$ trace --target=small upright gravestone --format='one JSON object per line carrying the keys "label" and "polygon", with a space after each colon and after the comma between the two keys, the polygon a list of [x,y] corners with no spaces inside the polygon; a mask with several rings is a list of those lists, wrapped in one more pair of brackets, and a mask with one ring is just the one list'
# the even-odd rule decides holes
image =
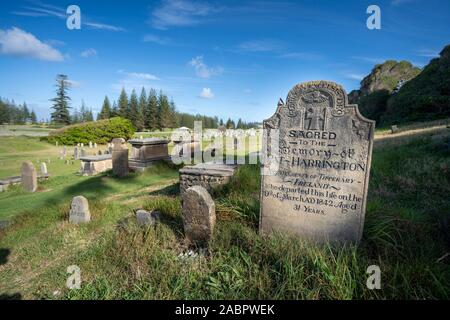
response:
{"label": "small upright gravestone", "polygon": [[69,214],[69,222],[75,224],[84,223],[89,222],[91,217],[89,207],[88,201],[85,197],[81,196],[77,196],[73,198]]}
{"label": "small upright gravestone", "polygon": [[75,146],[74,149],[74,159],[77,160],[79,159],[79,151],[78,146]]}
{"label": "small upright gravestone", "polygon": [[264,234],[275,232],[283,232],[293,234],[316,243],[333,242],[341,243],[350,242],[359,242],[363,231],[375,122],[365,118],[359,113],[357,105],[347,105],[347,95],[341,86],[333,82],[321,81],[314,81],[296,85],[288,94],[286,103],[280,100],[276,113],[263,123],[266,141],[263,151],[264,158],[261,188],[260,231]]}
{"label": "small upright gravestone", "polygon": [[206,189],[200,186],[195,186],[188,188],[182,197],[182,217],[185,235],[188,241],[195,243],[207,243],[211,238],[213,233],[216,220],[215,203]]}
{"label": "small upright gravestone", "polygon": [[157,221],[159,218],[159,212],[154,210],[150,212],[145,210],[140,209],[136,211],[136,220],[138,225],[140,226],[155,225]]}
{"label": "small upright gravestone", "polygon": [[128,150],[125,139],[121,138],[114,138],[113,141],[112,161],[113,163],[113,173],[119,177],[123,177],[128,175],[129,170],[128,161]]}
{"label": "small upright gravestone", "polygon": [[397,125],[392,125],[391,128],[391,134],[399,133],[398,132],[399,130]]}
{"label": "small upright gravestone", "polygon": [[47,166],[45,162],[43,162],[40,164],[41,174],[43,176],[49,175],[48,174]]}
{"label": "small upright gravestone", "polygon": [[89,143],[89,148],[92,149],[93,147],[93,145],[91,141]]}
{"label": "small upright gravestone", "polygon": [[35,168],[32,162],[27,161],[22,164],[21,171],[21,175],[22,185],[24,189],[28,192],[35,192],[37,189],[38,184],[37,183],[37,173]]}

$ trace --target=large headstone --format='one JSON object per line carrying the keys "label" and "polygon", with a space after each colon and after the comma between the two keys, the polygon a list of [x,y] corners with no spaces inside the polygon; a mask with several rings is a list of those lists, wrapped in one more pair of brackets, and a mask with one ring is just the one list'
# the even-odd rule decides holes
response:
{"label": "large headstone", "polygon": [[112,159],[113,169],[113,173],[119,177],[123,177],[127,175],[129,171],[128,158],[128,150],[125,139],[121,138],[114,138],[113,141]]}
{"label": "large headstone", "polygon": [[27,161],[22,164],[21,171],[21,175],[22,185],[24,189],[28,192],[35,192],[37,189],[38,184],[37,183],[37,172],[32,162]]}
{"label": "large headstone", "polygon": [[81,196],[75,196],[71,202],[71,206],[69,214],[69,222],[72,223],[76,224],[89,222],[91,217],[89,207],[88,201],[85,197]]}
{"label": "large headstone", "polygon": [[205,188],[198,186],[192,186],[183,193],[182,200],[182,214],[185,236],[187,240],[193,243],[207,243],[211,238],[213,233],[216,220],[215,205],[213,200]]}
{"label": "large headstone", "polygon": [[359,113],[357,105],[347,105],[347,95],[341,86],[332,82],[322,81],[315,81],[296,85],[288,94],[286,104],[280,100],[276,113],[270,118],[264,121],[265,137],[263,168],[261,183],[261,197],[260,230],[263,234],[278,232],[294,234],[316,243],[331,242],[358,242],[361,238],[364,222],[375,122],[365,118]]}

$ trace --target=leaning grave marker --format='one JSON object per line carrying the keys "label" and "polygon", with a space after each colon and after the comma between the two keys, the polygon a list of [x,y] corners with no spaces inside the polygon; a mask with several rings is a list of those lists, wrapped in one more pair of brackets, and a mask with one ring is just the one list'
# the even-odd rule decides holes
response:
{"label": "leaning grave marker", "polygon": [[264,154],[261,193],[260,231],[264,234],[274,232],[287,232],[317,243],[329,242],[358,242],[362,234],[365,213],[375,122],[365,118],[359,113],[357,105],[347,105],[347,95],[341,86],[332,82],[321,81],[297,84],[289,93],[285,104],[280,100],[276,113],[270,118],[264,121],[267,139],[263,150]]}

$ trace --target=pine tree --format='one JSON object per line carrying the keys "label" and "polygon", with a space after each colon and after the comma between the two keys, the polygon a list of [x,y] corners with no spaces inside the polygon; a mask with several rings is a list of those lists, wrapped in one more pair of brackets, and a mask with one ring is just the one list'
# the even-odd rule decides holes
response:
{"label": "pine tree", "polygon": [[226,123],[226,128],[229,129],[234,129],[233,123],[231,119],[229,118]]}
{"label": "pine tree", "polygon": [[131,95],[130,94],[129,108],[128,117],[126,118],[130,119],[135,128],[138,128],[138,112],[139,104],[138,100],[137,95],[134,89],[133,88]]}
{"label": "pine tree", "polygon": [[79,112],[77,108],[75,108],[73,113],[71,117],[71,123],[76,124],[76,123],[80,123],[81,121],[80,113]]}
{"label": "pine tree", "polygon": [[97,119],[99,120],[104,119],[109,119],[111,116],[112,111],[111,109],[111,105],[108,96],[105,96],[101,111],[98,115]]}
{"label": "pine tree", "polygon": [[158,98],[155,90],[151,89],[149,93],[147,105],[146,117],[145,119],[146,123],[146,127],[150,129],[151,130],[155,130],[159,128],[158,121],[159,117],[158,112]]}
{"label": "pine tree", "polygon": [[1,98],[0,101],[0,124],[2,124],[9,123],[11,120],[11,113],[9,112],[9,108],[6,102],[4,102]]}
{"label": "pine tree", "polygon": [[24,101],[22,108],[23,109],[22,114],[22,121],[20,122],[27,123],[29,120],[30,122],[31,115],[29,110],[25,102]]}
{"label": "pine tree", "polygon": [[241,118],[239,118],[237,124],[236,128],[238,129],[242,129],[244,128],[243,123]]}
{"label": "pine tree", "polygon": [[158,121],[159,127],[160,129],[167,128],[171,127],[171,122],[170,115],[171,117],[170,110],[170,105],[167,96],[162,93],[162,91],[161,90],[158,99],[158,105],[159,113],[158,111],[159,117]]}
{"label": "pine tree", "polygon": [[119,116],[119,112],[118,107],[116,101],[113,101],[112,110],[111,108],[111,113],[110,118]]}
{"label": "pine tree", "polygon": [[120,94],[118,102],[118,114],[119,116],[124,118],[128,118],[128,98],[126,92],[124,88],[122,88],[121,94]]}
{"label": "pine tree", "polygon": [[136,127],[138,131],[142,131],[146,125],[145,121],[146,117],[147,105],[147,98],[145,88],[143,87],[141,91],[140,97],[139,99],[138,110],[136,120]]}
{"label": "pine tree", "polygon": [[37,122],[37,118],[36,114],[34,110],[32,110],[30,117],[32,124],[36,124]]}
{"label": "pine tree", "polygon": [[67,91],[69,88],[69,84],[67,75],[59,74],[56,79],[57,84],[56,85],[57,88],[56,93],[56,97],[52,99],[53,103],[52,107],[54,110],[51,115],[52,122],[65,125],[70,124],[69,101],[72,99],[67,95]]}
{"label": "pine tree", "polygon": [[179,116],[176,110],[176,107],[175,102],[171,98],[169,105],[169,110],[171,122],[170,120],[170,126],[171,128],[175,128],[179,127],[179,125],[180,121]]}
{"label": "pine tree", "polygon": [[80,115],[79,120],[80,122],[84,122],[88,121],[86,119],[87,111],[88,111],[85,105],[84,100],[82,100],[82,104],[80,110]]}

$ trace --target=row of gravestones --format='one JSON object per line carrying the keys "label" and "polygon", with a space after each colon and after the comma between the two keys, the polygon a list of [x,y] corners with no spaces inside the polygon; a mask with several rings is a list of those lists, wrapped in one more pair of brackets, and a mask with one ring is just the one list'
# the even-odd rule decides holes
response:
{"label": "row of gravestones", "polygon": [[[210,240],[213,234],[216,220],[215,204],[212,198],[205,188],[200,186],[193,186],[186,191],[183,195],[183,206],[182,213],[185,236],[189,242],[197,244],[205,244]],[[72,199],[69,214],[69,222],[74,224],[87,223],[91,221],[91,215],[88,200],[82,196],[77,196]],[[136,210],[136,221],[139,226],[154,225],[159,218],[159,211],[154,211],[150,212],[143,210]]]}
{"label": "row of gravestones", "polygon": [[[346,93],[342,87],[332,82],[322,81],[314,81],[296,85],[289,93],[285,103],[280,99],[277,110],[273,116],[262,123],[266,133],[263,154],[260,203],[260,230],[261,234],[280,233],[293,234],[310,241],[318,243],[331,242],[336,243],[359,242],[363,229],[371,160],[375,122],[365,118],[359,113],[357,105],[349,105]],[[185,237],[192,242],[207,242],[213,233],[216,218],[214,201],[206,190],[200,186],[194,186],[187,189],[182,196],[182,211]],[[113,157],[117,162],[115,174],[122,176],[128,172],[128,154],[124,139],[118,140],[114,144]],[[140,212],[141,221],[152,221],[153,216]],[[79,205],[73,204],[73,212],[78,212]]]}

